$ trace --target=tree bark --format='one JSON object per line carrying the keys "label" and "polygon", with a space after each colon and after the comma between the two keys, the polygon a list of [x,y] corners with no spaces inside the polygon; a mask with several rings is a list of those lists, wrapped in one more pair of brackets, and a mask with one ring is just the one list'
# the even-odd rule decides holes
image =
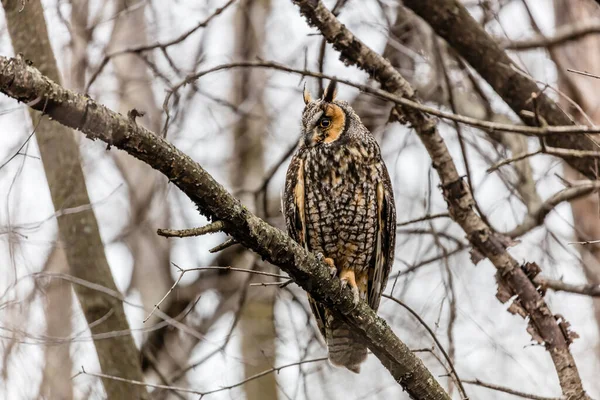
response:
{"label": "tree bark", "polygon": [[123,116],[115,113],[91,99],[64,89],[18,58],[0,57],[0,92],[27,103],[35,110],[45,110],[55,121],[81,131],[91,140],[98,139],[125,151],[163,173],[193,201],[201,212],[212,220],[221,220],[224,224],[224,231],[232,236],[241,244],[259,254],[263,259],[280,267],[300,286],[309,292],[316,301],[321,302],[352,327],[357,334],[380,360],[397,382],[414,398],[425,400],[450,399],[447,394],[424,365],[392,331],[386,323],[365,302],[354,305],[352,291],[348,288],[341,288],[339,279],[331,277],[326,264],[307,252],[284,233],[266,223],[254,215],[210,176],[202,167],[169,143]]}
{"label": "tree bark", "polygon": [[[259,186],[264,175],[265,129],[268,125],[267,114],[263,100],[267,81],[265,71],[257,69],[245,69],[233,74],[233,103],[240,111],[238,120],[233,129],[233,158],[235,167],[231,171],[232,188],[251,190]],[[274,367],[276,351],[276,338],[274,309],[277,287],[271,286],[249,288],[244,306],[240,311],[241,351],[244,364],[244,375],[246,379]],[[271,9],[271,0],[242,0],[238,6],[235,17],[235,59],[252,60],[262,57],[262,48],[266,40],[266,25]],[[270,374],[260,379],[250,380],[243,386],[247,400],[278,399],[278,392],[275,374]],[[259,268],[267,272],[276,273],[278,269],[267,263],[259,262],[254,255],[246,254],[242,259],[249,259],[250,268]],[[252,193],[240,196],[240,200],[256,214],[258,209],[255,197]],[[247,283],[273,281],[275,279],[262,276],[253,276]]]}
{"label": "tree bark", "polygon": [[[40,396],[49,399],[71,400],[73,396],[73,386],[71,380],[73,365],[70,353],[70,343],[48,344],[44,349],[44,365],[42,381],[40,389]],[[46,318],[46,333],[49,337],[62,338],[69,337],[72,333],[72,287],[68,282],[58,279],[53,279],[45,286],[46,300],[45,312]],[[68,273],[69,267],[64,249],[56,245],[52,250],[44,268],[44,272],[55,273]]]}
{"label": "tree bark", "polygon": [[[174,282],[171,273],[169,241],[156,235],[156,229],[169,227],[169,206],[167,200],[167,180],[143,163],[120,152],[113,154],[114,161],[127,184],[130,208],[130,219],[121,236],[131,252],[134,262],[131,282],[128,291],[138,290],[145,309],[151,309],[169,289]],[[161,113],[157,105],[152,86],[152,79],[144,62],[137,54],[129,53],[111,58],[118,84],[119,112],[125,116],[132,108],[144,113],[144,115],[135,120],[155,133],[160,131]],[[109,45],[109,53],[148,44],[145,16],[146,8],[145,3],[132,5],[129,0],[116,0],[116,17]],[[153,316],[145,323],[150,326],[157,322],[157,317]],[[163,305],[166,309],[172,297],[168,297]]]}
{"label": "tree bark", "polygon": [[[36,122],[41,118],[35,133],[55,210],[61,210],[89,205],[90,201],[79,159],[79,150],[71,130],[52,122],[38,112],[30,110],[31,119]],[[61,214],[58,218],[59,237],[64,248],[71,275],[116,291],[93,210],[87,210]],[[23,2],[16,0],[2,0],[8,27],[15,53],[20,53],[56,82],[61,80],[49,39],[40,0],[28,1],[22,11]],[[93,334],[125,330],[129,328],[121,302],[109,296],[78,285],[75,289],[81,306]],[[138,380],[142,379],[138,353],[130,334],[113,338],[94,341],[101,368],[104,374]],[[123,383],[111,380],[103,383],[108,397],[112,399],[147,398],[146,388],[137,386],[131,387]],[[48,110],[49,102],[43,101],[39,110]]]}
{"label": "tree bark", "polygon": [[[559,75],[559,89],[568,96],[577,102],[584,112],[588,114],[595,124],[600,123],[600,104],[598,96],[600,89],[600,82],[594,78],[573,76],[569,78],[570,82],[565,82],[565,70]],[[593,71],[597,69],[600,59],[597,49],[600,47],[600,38],[594,34],[567,43],[553,50],[563,64],[575,69],[586,71]],[[571,201],[571,205],[574,221],[576,235],[579,241],[597,240],[600,236],[599,198],[597,194],[593,194]],[[555,0],[555,21],[557,29],[566,24],[580,24],[598,11],[598,6],[588,1],[576,0]],[[582,266],[589,284],[600,285],[600,244],[592,244],[579,247],[582,261]],[[565,164],[565,177],[570,180],[582,180],[582,174]],[[595,297],[593,301],[594,313],[597,326],[600,331],[600,298]],[[561,97],[561,105],[568,110],[573,106]],[[596,348],[598,356],[600,358],[600,348]],[[585,123],[580,115],[578,121]]]}
{"label": "tree bark", "polygon": [[[89,13],[89,5],[88,0],[71,0],[71,38],[69,72],[66,84],[75,91],[82,91],[85,85],[85,75],[87,63],[87,49],[89,38],[87,26]],[[63,343],[45,347],[44,352],[45,362],[41,387],[41,394],[49,398],[59,398],[63,400],[70,400],[73,396],[72,384],[70,378],[72,374],[72,363],[69,343]],[[51,280],[46,289],[47,297],[46,312],[47,334],[52,337],[68,337],[71,333],[72,326],[71,322],[73,298],[71,285],[61,280]],[[63,247],[59,245],[53,247],[44,267],[44,271],[55,273],[68,273],[69,267]],[[73,132],[74,140],[79,143],[80,136]]]}

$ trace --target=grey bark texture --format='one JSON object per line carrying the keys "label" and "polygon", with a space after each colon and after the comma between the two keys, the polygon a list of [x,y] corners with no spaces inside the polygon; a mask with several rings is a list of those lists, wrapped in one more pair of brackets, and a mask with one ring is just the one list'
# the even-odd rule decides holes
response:
{"label": "grey bark texture", "polygon": [[[567,83],[566,71],[559,75],[559,89],[578,103],[583,110],[596,124],[600,123],[600,102],[597,101],[600,88],[600,81],[589,77],[569,76]],[[600,61],[600,54],[597,50],[600,45],[600,41],[598,35],[590,35],[564,44],[554,50],[556,57],[560,58],[563,64],[575,69],[586,71],[595,71]],[[570,201],[575,225],[575,233],[579,242],[600,239],[599,199],[597,194],[592,194]],[[585,23],[586,19],[598,12],[598,5],[588,1],[576,0],[555,0],[555,23],[557,28],[563,25]],[[582,262],[582,266],[589,284],[600,285],[600,244],[591,244],[579,246]],[[565,178],[575,181],[583,178],[579,172],[565,164]],[[593,298],[593,304],[596,323],[600,332],[600,298]],[[572,105],[561,98],[563,107],[577,115],[577,110],[571,110]],[[585,123],[583,116],[579,115],[578,122]],[[595,350],[600,358],[600,347]]]}

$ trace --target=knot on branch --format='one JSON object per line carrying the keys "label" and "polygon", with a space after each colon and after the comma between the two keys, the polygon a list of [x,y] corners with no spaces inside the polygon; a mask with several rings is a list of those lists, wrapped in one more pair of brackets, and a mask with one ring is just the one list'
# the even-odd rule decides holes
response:
{"label": "knot on branch", "polygon": [[526,275],[532,282],[535,286],[534,278],[540,273],[541,273],[541,268],[534,262],[526,262],[525,264],[521,265],[521,268]]}
{"label": "knot on branch", "polygon": [[465,182],[464,177],[457,178],[457,180],[441,185],[443,196],[448,205],[450,213],[454,220],[461,219],[462,213],[469,211],[474,205],[474,201],[467,183]]}

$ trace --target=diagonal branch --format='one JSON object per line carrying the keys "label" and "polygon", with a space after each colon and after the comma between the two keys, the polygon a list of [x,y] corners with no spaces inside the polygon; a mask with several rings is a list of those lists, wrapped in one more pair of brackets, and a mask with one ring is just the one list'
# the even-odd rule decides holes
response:
{"label": "diagonal branch", "polygon": [[[459,224],[476,252],[489,259],[498,270],[497,277],[500,288],[500,293],[506,302],[513,296],[519,296],[510,308],[530,318],[532,331],[542,339],[552,358],[564,394],[571,399],[583,399],[587,398],[573,357],[568,347],[569,341],[534,284],[527,273],[534,269],[532,265],[527,264],[522,267],[508,252],[506,238],[494,232],[473,209],[474,201],[469,188],[462,179],[444,142],[437,129],[435,121],[429,116],[416,108],[397,106],[394,111],[397,120],[409,123],[415,130],[429,154],[440,179],[442,188],[452,219]],[[295,0],[301,12],[307,19],[310,25],[316,27],[340,54],[340,59],[348,65],[356,65],[370,74],[389,92],[409,99],[414,102],[420,102],[411,86],[389,62],[367,46],[356,37],[318,0]]]}
{"label": "diagonal branch", "polygon": [[45,108],[47,114],[60,123],[79,130],[92,140],[101,140],[130,154],[163,173],[197,205],[200,211],[210,219],[224,221],[224,231],[268,261],[280,267],[299,285],[310,293],[313,298],[327,306],[350,325],[403,388],[416,399],[437,400],[450,400],[447,394],[423,364],[393,332],[387,324],[364,302],[354,305],[351,290],[347,288],[342,289],[339,280],[330,276],[328,268],[312,254],[307,252],[285,234],[255,216],[208,174],[202,167],[165,140],[125,117],[82,95],[73,93],[56,84],[19,58],[0,57],[0,91],[39,110]]}
{"label": "diagonal branch", "polygon": [[547,215],[558,205],[563,202],[568,201],[584,196],[600,189],[600,181],[590,181],[561,190],[553,195],[541,204],[530,210],[521,224],[505,234],[510,237],[515,238],[523,235],[542,224]]}
{"label": "diagonal branch", "polygon": [[[538,126],[537,118],[526,115],[538,116],[549,125],[573,125],[574,121],[549,97],[537,85],[535,81],[519,69],[502,48],[477,22],[459,0],[405,0],[404,4],[431,25],[436,34],[446,40],[492,87],[500,96],[525,123],[532,126]],[[589,136],[553,135],[547,138],[547,145],[558,148],[590,151],[598,150],[598,146]],[[579,158],[567,154],[561,155],[572,167],[591,179],[596,179],[598,172],[597,161],[592,158]],[[536,95],[536,100],[532,102],[532,95]]]}

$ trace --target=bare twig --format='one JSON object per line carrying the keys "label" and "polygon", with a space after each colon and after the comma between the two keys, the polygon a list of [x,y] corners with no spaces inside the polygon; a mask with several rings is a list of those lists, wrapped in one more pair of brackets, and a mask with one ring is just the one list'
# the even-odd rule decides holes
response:
{"label": "bare twig", "polygon": [[233,238],[230,238],[224,242],[210,249],[209,250],[210,253],[216,253],[234,245],[238,243],[238,241]]}
{"label": "bare twig", "polygon": [[82,370],[72,377],[71,379],[74,379],[81,375],[86,375],[103,379],[107,379],[121,382],[126,383],[130,385],[148,387],[160,389],[164,389],[174,391],[185,393],[189,393],[196,394],[201,396],[205,393],[196,390],[173,386],[153,384],[148,383],[135,380],[127,379],[100,373],[89,372],[85,371],[84,367],[82,366]]}
{"label": "bare twig", "polygon": [[199,23],[193,28],[177,37],[166,42],[159,42],[154,44],[141,46],[117,51],[110,54],[106,54],[99,64],[99,65],[95,72],[91,74],[90,79],[86,85],[84,93],[88,93],[91,86],[98,77],[111,58],[121,55],[133,53],[137,54],[156,49],[161,49],[167,58],[166,49],[169,47],[182,42],[198,30],[207,26],[209,22],[220,14],[237,0],[229,0],[226,4],[219,8],[203,21]]}
{"label": "bare twig", "polygon": [[596,244],[600,243],[600,240],[590,240],[588,241],[580,241],[568,242],[570,244],[589,245],[592,244]]}
{"label": "bare twig", "polygon": [[536,400],[565,400],[565,397],[547,397],[539,396],[518,391],[508,388],[493,384],[483,382],[477,379],[478,380],[463,380],[464,383],[469,384],[475,385],[502,392],[510,394],[519,397],[527,399]]}
{"label": "bare twig", "polygon": [[600,181],[590,181],[564,189],[553,195],[541,204],[530,211],[526,216],[523,222],[518,226],[505,234],[508,236],[514,238],[521,236],[536,227],[541,225],[548,214],[559,204],[566,201],[570,201],[574,199],[591,193],[600,189]]}
{"label": "bare twig", "polygon": [[175,85],[168,93],[163,104],[163,110],[168,111],[168,104],[172,95],[186,85],[204,76],[216,72],[236,68],[268,68],[290,73],[319,78],[335,79],[340,83],[357,88],[365,92],[400,105],[418,110],[431,115],[469,125],[485,130],[496,131],[542,137],[566,134],[581,134],[600,133],[600,127],[591,127],[580,125],[556,125],[544,127],[538,127],[492,122],[455,114],[422,104],[411,99],[376,88],[333,76],[304,69],[293,68],[276,62],[268,61],[245,61],[224,64],[190,75]]}
{"label": "bare twig", "polygon": [[541,151],[543,150],[538,150],[534,152],[518,154],[510,158],[503,160],[502,161],[495,164],[489,168],[487,170],[488,174],[495,171],[503,166],[508,165],[512,163],[517,162],[536,155],[544,153]]}
{"label": "bare twig", "polygon": [[429,333],[439,349],[442,353],[448,364],[454,381],[457,385],[461,394],[461,398],[464,400],[468,400],[469,398],[455,369],[452,361],[450,357],[441,343],[437,338],[434,332],[424,320],[410,307],[400,300],[392,296],[384,294],[382,296],[391,300],[398,304],[410,312]]}
{"label": "bare twig", "polygon": [[283,369],[304,364],[326,361],[329,358],[325,357],[318,358],[312,359],[296,362],[273,368],[263,371],[245,379],[237,383],[220,388],[205,392],[204,395],[207,395],[223,391],[232,389],[240,386],[250,381],[257,379],[274,372],[279,372]]}
{"label": "bare twig", "polygon": [[400,227],[408,225],[419,222],[427,221],[440,218],[450,218],[450,217],[449,213],[445,212],[444,213],[430,214],[418,218],[403,222],[397,224],[396,227]]}
{"label": "bare twig", "polygon": [[165,229],[158,229],[157,232],[158,235],[166,237],[179,237],[179,238],[204,235],[206,234],[219,232],[223,230],[224,224],[222,221],[216,221],[212,223],[203,227],[192,228],[188,229],[179,230]]}
{"label": "bare twig", "polygon": [[275,372],[279,372],[284,369],[295,366],[312,363],[326,361],[329,357],[322,357],[313,359],[305,360],[292,363],[269,369],[261,372],[241,381],[231,385],[224,386],[220,388],[202,392],[197,390],[174,386],[153,384],[127,379],[100,373],[87,372],[82,365],[81,370],[70,379],[74,379],[81,375],[86,375],[103,379],[108,379],[123,382],[132,385],[143,386],[152,388],[199,395],[201,400],[205,396],[220,392],[229,390],[241,386],[250,381],[257,379]]}
{"label": "bare twig", "polygon": [[[168,291],[163,297],[153,308],[147,317],[143,320],[144,324],[160,306],[168,296],[177,286],[183,277],[187,272],[195,271],[212,270],[223,270],[241,272],[249,273],[258,275],[274,277],[284,279],[288,278],[287,276],[266,272],[257,270],[253,270],[240,268],[236,268],[228,266],[223,267],[219,266],[214,266],[202,267],[183,269],[173,262],[171,264],[176,267],[179,271],[179,275],[177,279]],[[289,279],[288,279],[283,283],[288,283]]]}
{"label": "bare twig", "polygon": [[509,41],[505,40],[501,41],[501,45],[506,49],[515,50],[528,50],[543,47],[551,47],[568,43],[569,41],[573,41],[591,34],[596,34],[600,33],[600,20],[584,20],[574,24],[561,26],[557,28],[553,36],[549,37],[538,35],[531,38],[515,41]]}
{"label": "bare twig", "polygon": [[595,74],[590,73],[585,71],[581,71],[573,69],[567,68],[567,71],[570,72],[585,76],[594,78],[596,79],[600,79],[600,76]]}
{"label": "bare twig", "polygon": [[557,291],[562,291],[566,292],[594,297],[600,297],[600,285],[594,284],[571,284],[564,282],[560,280],[555,280],[542,277],[538,276],[534,278],[534,282],[544,288],[548,288]]}

